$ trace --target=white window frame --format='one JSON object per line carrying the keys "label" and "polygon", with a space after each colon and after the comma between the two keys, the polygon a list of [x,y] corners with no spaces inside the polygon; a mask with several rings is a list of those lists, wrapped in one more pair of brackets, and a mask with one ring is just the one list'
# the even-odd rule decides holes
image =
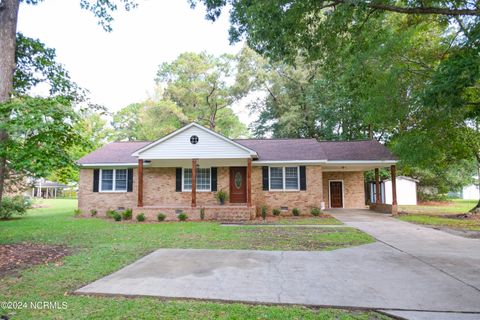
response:
{"label": "white window frame", "polygon": [[[99,182],[99,192],[103,192],[106,193],[111,192],[120,193],[124,193],[128,192],[129,177],[128,176],[128,168],[112,168],[110,169],[100,169]],[[113,171],[112,190],[103,190],[102,185],[103,171],[106,170],[111,170]],[[126,188],[123,190],[116,190],[116,171],[118,170],[126,170]]]}
{"label": "white window frame", "polygon": [[[186,189],[185,186],[184,174],[186,169],[192,170],[191,169],[193,168],[189,167],[183,167],[182,170],[182,192],[190,192],[192,191],[191,187],[190,189]],[[209,189],[207,190],[200,190],[196,189],[196,192],[211,192],[212,184],[212,172],[211,167],[204,167],[200,169],[208,169],[210,170],[210,174]],[[193,174],[192,177],[193,179]]]}
{"label": "white window frame", "polygon": [[[269,191],[278,192],[296,192],[300,191],[300,166],[269,166],[269,175],[268,179],[269,185]],[[297,168],[297,184],[298,188],[296,189],[286,189],[286,172],[285,168],[289,167],[287,168],[295,167]],[[282,189],[272,189],[271,186],[271,168],[282,168],[282,185],[283,183]]]}

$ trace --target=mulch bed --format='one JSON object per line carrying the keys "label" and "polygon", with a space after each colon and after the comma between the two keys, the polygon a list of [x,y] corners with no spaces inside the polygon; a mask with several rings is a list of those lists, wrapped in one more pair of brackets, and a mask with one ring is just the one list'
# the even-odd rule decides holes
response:
{"label": "mulch bed", "polygon": [[12,244],[0,245],[0,277],[10,274],[14,274],[20,270],[34,265],[45,264],[55,262],[60,265],[63,263],[58,260],[70,254],[71,251],[65,246],[59,245],[49,245],[25,243],[19,243],[17,244]]}
{"label": "mulch bed", "polygon": [[319,220],[324,219],[333,218],[331,215],[327,214],[322,214],[316,217],[314,216],[309,216],[305,215],[301,216],[267,216],[265,222],[262,217],[257,217],[253,220],[250,220],[242,222],[242,224],[270,224],[268,223],[274,224],[282,220],[292,220],[292,221],[296,220],[309,219],[309,218],[313,219],[317,219]]}

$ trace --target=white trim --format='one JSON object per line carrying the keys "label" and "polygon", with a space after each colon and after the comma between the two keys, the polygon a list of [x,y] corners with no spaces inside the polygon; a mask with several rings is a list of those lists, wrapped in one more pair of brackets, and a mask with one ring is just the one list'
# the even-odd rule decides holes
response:
{"label": "white trim", "polygon": [[279,164],[277,165],[286,164],[294,164],[298,165],[309,164],[323,164],[327,163],[327,160],[277,160],[272,161],[268,160],[263,160],[259,161],[252,161],[252,165],[266,165],[273,164],[271,165]]}
{"label": "white trim", "polygon": [[[115,169],[100,169],[99,178],[99,192],[102,193],[124,193],[128,192],[128,168],[119,168]],[[118,170],[126,170],[126,186],[125,190],[116,190],[116,171]],[[103,190],[102,187],[102,181],[103,171],[105,170],[112,170],[112,189],[110,190]]]}
{"label": "white trim", "polygon": [[140,157],[141,153],[157,145],[164,141],[169,139],[178,134],[192,127],[195,127],[203,130],[235,146],[244,150],[245,151],[249,152],[250,156],[258,157],[257,153],[253,150],[246,147],[228,138],[194,122],[191,123],[163,137],[132,153],[132,156]]}
{"label": "white trim", "polygon": [[344,183],[344,179],[340,180],[336,179],[338,180],[328,180],[328,185],[329,203],[329,208],[332,209],[331,202],[331,197],[330,182],[341,182],[342,184],[342,207],[340,208],[344,208],[345,206],[345,200]]}
{"label": "white trim", "polygon": [[[80,167],[131,167],[138,166],[138,163],[92,163],[88,164],[79,164]],[[144,166],[146,165],[144,162]]]}
{"label": "white trim", "polygon": [[[300,191],[300,166],[269,166],[269,178],[268,176],[269,190],[267,191],[278,192],[296,192]],[[291,168],[292,167],[296,167],[297,169],[297,184],[298,188],[296,189],[286,189],[286,172],[285,168],[287,168],[287,167]],[[282,168],[282,189],[272,189],[271,186],[271,168]]]}
{"label": "white trim", "polygon": [[369,164],[394,164],[398,163],[398,160],[329,160],[328,159],[327,164],[336,164],[334,165],[343,164]]}
{"label": "white trim", "polygon": [[[211,167],[204,167],[201,169],[209,169],[210,171],[210,178],[209,189],[207,190],[198,190],[198,188],[197,187],[196,192],[212,192],[212,172]],[[182,167],[182,192],[190,192],[193,190],[191,189],[185,189],[184,184],[184,170],[187,169],[193,169],[190,167]],[[192,176],[193,178],[193,174],[192,172]],[[193,187],[193,184],[192,185]]]}

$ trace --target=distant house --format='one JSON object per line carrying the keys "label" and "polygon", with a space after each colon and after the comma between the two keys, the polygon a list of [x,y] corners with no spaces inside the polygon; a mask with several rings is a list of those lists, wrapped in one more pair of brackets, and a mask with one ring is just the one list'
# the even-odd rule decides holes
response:
{"label": "distant house", "polygon": [[[402,176],[398,176],[396,179],[397,197],[397,201],[398,205],[417,205],[417,184],[419,181],[410,177]],[[380,182],[380,195],[381,203],[392,204],[392,183],[390,179]],[[375,182],[369,182],[367,185],[368,199],[371,203],[375,203],[376,193],[376,186]]]}
{"label": "distant house", "polygon": [[[265,205],[270,213],[273,208],[281,209],[284,213],[291,213],[293,208],[298,208],[305,214],[309,214],[311,208],[365,208],[364,171],[387,167],[394,168],[397,161],[387,148],[375,140],[343,142],[319,142],[315,139],[229,139],[196,123],[192,123],[158,140],[149,142],[112,142],[78,160],[81,169],[78,196],[80,209],[84,214],[95,208],[102,215],[109,209],[123,210],[131,207],[135,213],[143,213],[151,220],[160,212],[167,214],[167,219],[174,220],[179,212],[186,212],[190,219],[198,219],[202,209],[207,219],[230,220],[249,220]],[[217,204],[216,195],[221,189],[230,195],[224,206]]]}
{"label": "distant house", "polygon": [[56,198],[64,194],[65,189],[70,188],[67,185],[43,179],[34,180],[32,188],[28,195],[35,198]]}
{"label": "distant house", "polygon": [[478,200],[480,196],[480,193],[478,183],[478,176],[475,176],[474,178],[477,182],[477,184],[473,184],[463,187],[462,191],[461,198],[467,200]]}

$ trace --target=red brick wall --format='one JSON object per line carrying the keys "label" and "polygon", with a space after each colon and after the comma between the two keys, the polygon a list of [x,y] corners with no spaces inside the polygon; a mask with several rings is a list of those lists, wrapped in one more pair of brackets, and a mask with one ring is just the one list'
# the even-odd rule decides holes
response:
{"label": "red brick wall", "polygon": [[307,187],[305,191],[264,191],[262,188],[262,167],[254,166],[252,169],[252,198],[253,204],[257,206],[257,214],[259,214],[262,206],[265,205],[269,208],[269,213],[270,215],[273,208],[288,207],[288,214],[291,214],[291,210],[295,207],[300,209],[303,214],[309,214],[311,207],[320,207],[323,200],[322,183],[322,168],[319,166],[306,166],[306,177]]}
{"label": "red brick wall", "polygon": [[78,205],[83,215],[89,215],[91,209],[97,210],[99,215],[104,215],[108,209],[117,209],[118,207],[131,208],[135,207],[137,204],[137,169],[133,170],[134,181],[133,182],[133,192],[93,192],[93,169],[81,169],[80,172],[78,199]]}
{"label": "red brick wall", "polygon": [[[345,200],[345,208],[364,208],[364,189],[362,172],[322,172],[321,166],[306,166],[307,190],[303,191],[262,191],[262,168],[258,166],[252,166],[252,204],[257,207],[257,215],[262,205],[268,205],[270,215],[272,208],[288,207],[288,214],[291,214],[291,210],[295,207],[299,208],[303,214],[309,214],[311,207],[320,207],[323,200],[328,209],[328,180],[344,180]],[[120,193],[112,192],[93,192],[93,169],[81,169],[80,174],[79,190],[78,195],[80,209],[85,215],[89,214],[90,209],[96,209],[101,216],[106,210],[120,207],[129,208],[137,208],[137,169],[134,170],[133,192],[124,192]],[[144,206],[189,206],[191,202],[191,192],[175,192],[175,168],[144,168]],[[214,192],[197,192],[197,207],[206,206],[213,206],[217,204]],[[221,166],[218,170],[217,186],[219,190],[223,189],[229,193],[229,168]],[[196,217],[198,212],[191,214]],[[156,218],[152,212],[152,219]]]}
{"label": "red brick wall", "polygon": [[326,208],[329,208],[329,180],[343,180],[344,194],[344,208],[365,208],[365,198],[364,181],[364,177],[363,172],[323,172],[323,181],[324,199]]}

